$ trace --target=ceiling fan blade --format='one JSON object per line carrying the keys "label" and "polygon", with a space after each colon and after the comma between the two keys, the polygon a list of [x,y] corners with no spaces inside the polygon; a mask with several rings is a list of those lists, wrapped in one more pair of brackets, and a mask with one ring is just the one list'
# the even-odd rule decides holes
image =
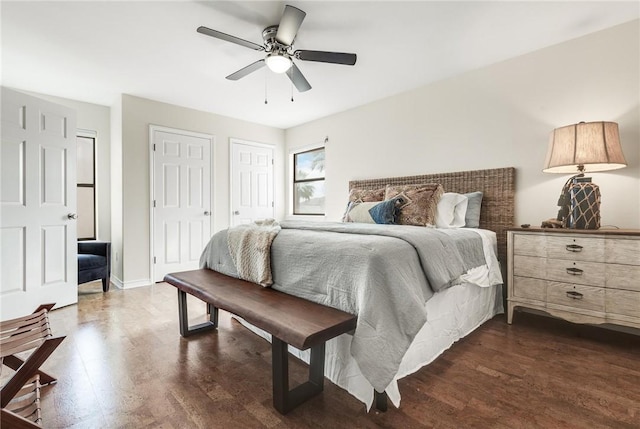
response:
{"label": "ceiling fan blade", "polygon": [[348,65],[353,65],[356,63],[357,55],[352,53],[327,52],[323,51],[301,50],[297,50],[294,54],[295,58],[306,61],[312,61]]}
{"label": "ceiling fan blade", "polygon": [[261,59],[237,71],[226,77],[226,79],[231,80],[238,80],[257,70],[258,70],[266,65],[264,59]]}
{"label": "ceiling fan blade", "polygon": [[306,15],[304,11],[290,5],[286,5],[276,35],[276,40],[283,45],[290,46],[293,42],[300,27]]}
{"label": "ceiling fan blade", "polygon": [[294,62],[286,73],[296,88],[300,92],[305,92],[311,89],[311,86]]}
{"label": "ceiling fan blade", "polygon": [[197,32],[216,38],[233,43],[252,49],[259,51],[263,51],[264,47],[249,41],[215,30],[203,26],[197,27]]}

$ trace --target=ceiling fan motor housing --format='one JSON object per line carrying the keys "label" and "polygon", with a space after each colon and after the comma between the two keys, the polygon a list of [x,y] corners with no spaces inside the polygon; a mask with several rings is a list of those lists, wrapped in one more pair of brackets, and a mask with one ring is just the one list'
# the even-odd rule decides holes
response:
{"label": "ceiling fan motor housing", "polygon": [[292,46],[283,45],[276,40],[276,36],[279,26],[277,25],[274,25],[267,27],[263,30],[262,35],[264,41],[265,47],[265,51],[268,53],[272,53],[278,55],[283,55],[287,56],[291,55]]}

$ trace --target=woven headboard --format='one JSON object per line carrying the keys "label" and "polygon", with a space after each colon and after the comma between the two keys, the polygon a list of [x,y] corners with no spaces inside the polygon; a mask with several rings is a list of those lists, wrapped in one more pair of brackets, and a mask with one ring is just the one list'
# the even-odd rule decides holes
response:
{"label": "woven headboard", "polygon": [[480,228],[496,231],[498,246],[498,256],[502,264],[506,267],[506,228],[514,227],[515,167],[468,171],[387,178],[360,180],[349,181],[349,188],[374,189],[384,188],[387,184],[394,185],[429,183],[440,183],[446,192],[467,193],[477,191],[482,191],[483,195],[480,220]]}

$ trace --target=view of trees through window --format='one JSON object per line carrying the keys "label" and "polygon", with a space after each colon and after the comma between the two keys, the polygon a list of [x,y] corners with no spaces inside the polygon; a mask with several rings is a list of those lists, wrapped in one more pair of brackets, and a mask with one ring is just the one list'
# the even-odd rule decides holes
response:
{"label": "view of trees through window", "polygon": [[300,215],[323,215],[325,211],[325,148],[324,147],[294,154],[294,178],[293,189],[294,203],[293,214]]}

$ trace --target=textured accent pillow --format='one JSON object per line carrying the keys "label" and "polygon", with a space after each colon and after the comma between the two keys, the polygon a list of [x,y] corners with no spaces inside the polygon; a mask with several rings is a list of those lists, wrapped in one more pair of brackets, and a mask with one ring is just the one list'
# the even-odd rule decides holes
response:
{"label": "textured accent pillow", "polygon": [[479,191],[464,194],[462,194],[468,198],[468,202],[467,209],[465,217],[465,227],[474,228],[479,228],[479,224],[481,207],[483,195],[483,192]]}
{"label": "textured accent pillow", "polygon": [[457,228],[464,227],[466,223],[465,217],[469,200],[466,196],[456,193],[444,193],[438,202],[437,206],[436,225],[437,228]]}
{"label": "textured accent pillow", "polygon": [[385,200],[385,188],[382,188],[373,190],[354,188],[350,190],[349,198],[349,202],[377,202]]}
{"label": "textured accent pillow", "polygon": [[417,184],[413,185],[403,185],[397,186],[387,185],[385,195],[387,200],[398,196],[402,197],[404,201],[400,206],[400,212],[398,218],[398,224],[422,226],[435,226],[435,221],[438,201],[443,193],[443,187],[439,184]]}
{"label": "textured accent pillow", "polygon": [[379,202],[350,202],[343,218],[343,222],[373,223],[382,224],[395,224],[398,212],[398,198]]}

